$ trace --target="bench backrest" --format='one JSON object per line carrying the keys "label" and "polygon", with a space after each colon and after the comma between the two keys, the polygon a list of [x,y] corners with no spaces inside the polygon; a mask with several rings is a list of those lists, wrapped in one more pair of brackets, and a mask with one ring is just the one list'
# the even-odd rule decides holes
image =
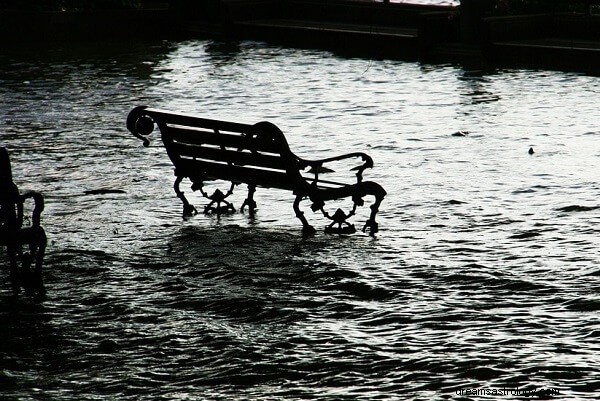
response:
{"label": "bench backrest", "polygon": [[155,123],[159,127],[163,143],[171,160],[175,167],[177,176],[188,177],[193,183],[214,179],[220,179],[257,186],[287,189],[293,190],[303,188],[308,185],[301,175],[299,169],[299,159],[291,151],[283,133],[273,124],[268,122],[261,122],[253,125],[207,119],[150,109],[142,106],[134,109],[129,115],[127,123],[128,129],[135,135],[143,139],[147,146],[146,136],[151,133]]}

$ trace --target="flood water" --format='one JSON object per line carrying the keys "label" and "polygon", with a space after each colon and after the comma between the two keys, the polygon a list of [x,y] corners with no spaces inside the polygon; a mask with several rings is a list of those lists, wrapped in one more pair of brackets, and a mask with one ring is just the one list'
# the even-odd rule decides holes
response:
{"label": "flood water", "polygon": [[[555,390],[554,400],[597,399],[600,388],[600,186],[599,77],[540,70],[474,70],[459,66],[340,57],[324,51],[281,48],[254,41],[230,44],[199,40],[11,51],[0,55],[0,145],[9,148],[16,182],[22,190],[40,190],[46,198],[42,222],[50,238],[45,273],[47,299],[12,298],[6,268],[0,282],[0,400],[117,400],[483,399],[518,399],[513,391]],[[173,170],[156,131],[147,149],[125,129],[125,117],[135,105],[144,105],[246,123],[269,120],[281,127],[297,155],[315,159],[356,151],[367,151],[376,163],[364,178],[379,182],[388,192],[379,215],[380,232],[373,238],[365,234],[304,236],[292,210],[293,194],[280,190],[257,190],[258,215],[199,216],[183,221],[180,203],[173,191]],[[317,228],[327,224],[305,205],[306,215]],[[369,210],[365,207],[353,221],[361,228]],[[183,185],[194,205],[205,203]],[[238,188],[236,207],[245,196],[245,188]],[[102,194],[85,192],[103,189],[119,192]]]}

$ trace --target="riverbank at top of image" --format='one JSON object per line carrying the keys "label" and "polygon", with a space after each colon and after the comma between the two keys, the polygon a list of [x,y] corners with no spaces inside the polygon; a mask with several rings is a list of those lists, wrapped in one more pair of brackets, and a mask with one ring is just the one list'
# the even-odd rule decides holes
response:
{"label": "riverbank at top of image", "polygon": [[[485,68],[497,66],[517,66],[569,70],[597,74],[600,69],[600,16],[585,11],[579,6],[568,12],[556,7],[545,13],[533,8],[534,13],[498,15],[491,1],[463,0],[462,4],[446,1],[393,1],[388,3],[363,0],[218,0],[203,2],[180,1],[140,2],[138,6],[128,9],[70,9],[47,11],[28,11],[0,8],[0,34],[2,47],[26,46],[43,47],[52,42],[80,42],[93,44],[99,41],[120,41],[144,38],[180,39],[207,38],[232,41],[241,40],[264,40],[274,43],[298,47],[322,48],[353,57],[384,58],[419,61],[429,63],[456,63],[475,68]],[[572,4],[587,3],[583,0]]]}

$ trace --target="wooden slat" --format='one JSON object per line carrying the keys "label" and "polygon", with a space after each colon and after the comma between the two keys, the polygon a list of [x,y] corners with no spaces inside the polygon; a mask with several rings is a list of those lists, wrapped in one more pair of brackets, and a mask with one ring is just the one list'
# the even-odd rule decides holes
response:
{"label": "wooden slat", "polygon": [[203,143],[215,145],[246,149],[252,148],[258,151],[273,153],[281,153],[281,148],[272,142],[266,142],[252,141],[240,133],[220,131],[217,133],[208,129],[196,128],[188,128],[167,126],[161,130],[163,137],[167,143],[170,140],[193,144],[199,144]]}
{"label": "wooden slat", "polygon": [[176,125],[196,127],[205,127],[211,130],[217,129],[221,131],[246,132],[252,129],[252,125],[218,120],[209,119],[186,115],[182,115],[155,109],[147,109],[144,111],[156,120],[168,125]]}
{"label": "wooden slat", "polygon": [[248,148],[248,139],[240,134],[217,133],[204,129],[188,129],[182,128],[168,127],[164,130],[163,135],[168,140],[173,140],[178,142],[194,144],[203,144],[220,145],[237,148]]}
{"label": "wooden slat", "polygon": [[281,157],[272,155],[268,155],[257,153],[251,153],[247,151],[242,151],[203,146],[199,145],[191,145],[179,143],[174,143],[166,145],[168,151],[173,150],[175,154],[185,157],[212,160],[236,164],[241,165],[254,166],[285,171],[286,168]]}
{"label": "wooden slat", "polygon": [[179,176],[191,177],[204,175],[210,179],[219,179],[249,184],[262,187],[287,189],[288,190],[293,190],[297,187],[296,183],[292,182],[293,178],[289,177],[285,172],[280,172],[255,168],[239,166],[234,166],[198,160],[180,159],[175,163],[176,171]]}

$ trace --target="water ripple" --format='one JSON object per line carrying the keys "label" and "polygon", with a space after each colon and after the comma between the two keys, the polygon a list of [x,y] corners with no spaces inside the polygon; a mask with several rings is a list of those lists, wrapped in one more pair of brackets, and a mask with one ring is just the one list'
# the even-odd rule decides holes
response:
{"label": "water ripple", "polygon": [[[472,399],[459,394],[461,389],[559,389],[561,399],[595,399],[598,389],[598,321],[599,236],[597,116],[598,78],[571,73],[525,70],[471,71],[455,65],[426,65],[398,61],[343,58],[319,50],[282,48],[258,42],[191,41],[125,44],[0,54],[0,121],[5,122],[1,144],[10,150],[16,183],[24,190],[41,190],[47,198],[43,219],[50,239],[46,261],[47,301],[11,297],[7,284],[0,296],[0,373],[1,399],[121,400],[274,399]],[[302,237],[293,210],[291,193],[258,189],[258,215],[202,216],[181,220],[181,207],[172,191],[173,169],[155,133],[151,147],[143,148],[125,132],[124,120],[129,109],[140,104],[251,123],[268,119],[281,126],[294,150],[313,159],[363,149],[373,157],[376,166],[364,174],[389,190],[380,212],[380,232],[374,239],[367,235]],[[184,182],[183,189],[197,207],[204,203]],[[317,228],[327,222],[306,212]],[[358,211],[358,225],[368,217],[368,209]],[[244,199],[244,190],[234,193],[236,205]],[[450,135],[457,130],[470,133],[460,138]]]}

